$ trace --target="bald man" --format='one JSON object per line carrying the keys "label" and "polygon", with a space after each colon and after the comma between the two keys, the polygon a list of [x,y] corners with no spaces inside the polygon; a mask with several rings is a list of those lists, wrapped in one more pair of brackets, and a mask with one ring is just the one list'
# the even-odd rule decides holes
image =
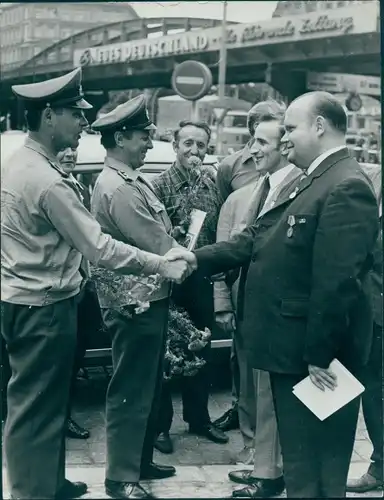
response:
{"label": "bald man", "polygon": [[288,161],[302,169],[305,174],[288,186],[272,209],[258,217],[254,224],[230,240],[201,248],[192,254],[174,250],[169,258],[177,258],[182,252],[185,259],[196,263],[204,274],[209,275],[246,265],[249,271],[240,280],[239,296],[243,296],[239,327],[244,333],[244,340],[252,366],[269,372],[282,451],[284,475],[288,498],[324,498],[345,497],[349,462],[352,454],[360,402],[358,397],[321,422],[292,392],[292,388],[309,374],[314,390],[327,391],[334,390],[339,382],[328,366],[336,358],[357,377],[367,362],[372,340],[372,314],[369,295],[370,289],[369,272],[372,266],[374,248],[378,233],[378,206],[371,183],[345,145],[347,118],[343,108],[332,95],[324,92],[313,92],[296,99],[287,109],[284,120],[285,134],[282,140],[288,147]]}

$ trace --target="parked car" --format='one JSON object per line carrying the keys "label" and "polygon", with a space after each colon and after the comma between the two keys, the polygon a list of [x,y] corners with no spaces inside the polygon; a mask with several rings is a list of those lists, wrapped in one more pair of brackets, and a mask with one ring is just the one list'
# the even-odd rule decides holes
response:
{"label": "parked car", "polygon": [[[103,168],[103,164],[105,155],[105,148],[100,144],[100,135],[84,133],[80,140],[78,151],[78,156],[77,165],[73,173],[76,177],[88,187],[91,193],[97,177]],[[147,152],[145,163],[140,169],[149,180],[164,171],[171,166],[175,158],[175,154],[171,143],[156,140],[152,142],[155,147]],[[27,134],[20,131],[9,131],[1,134],[1,161],[2,165],[10,156],[15,151],[24,143]],[[96,345],[87,351],[86,356],[88,364],[99,364],[103,360],[110,357],[110,347],[105,345],[101,346]],[[224,348],[226,352],[232,343],[231,338],[218,328],[214,328],[212,335],[212,348]],[[207,155],[204,160],[204,165],[217,168],[217,157],[212,155]],[[227,357],[227,351],[223,356]]]}

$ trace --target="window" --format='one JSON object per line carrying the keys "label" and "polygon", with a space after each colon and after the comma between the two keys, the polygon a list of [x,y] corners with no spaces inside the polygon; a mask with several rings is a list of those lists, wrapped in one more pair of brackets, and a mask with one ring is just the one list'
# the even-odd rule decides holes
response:
{"label": "window", "polygon": [[71,17],[75,20],[80,22],[85,21],[87,20],[87,16],[86,13],[80,11],[76,13]]}
{"label": "window", "polygon": [[17,43],[21,43],[23,40],[23,28],[24,27],[20,26],[16,29],[16,39]]}
{"label": "window", "polygon": [[247,116],[245,115],[240,115],[238,116],[234,116],[233,119],[233,127],[237,127],[246,128],[247,126]]}
{"label": "window", "polygon": [[69,28],[65,28],[67,29],[62,29],[60,33],[60,38],[63,39],[70,37],[72,33],[72,30]]}
{"label": "window", "polygon": [[27,42],[31,40],[31,27],[30,23],[26,23],[28,24],[24,25],[24,41]]}
{"label": "window", "polygon": [[70,21],[71,19],[70,13],[67,11],[62,11],[64,12],[60,12],[60,19],[63,21]]}
{"label": "window", "polygon": [[365,127],[366,121],[365,117],[359,116],[357,118],[357,128],[360,129],[364,129]]}

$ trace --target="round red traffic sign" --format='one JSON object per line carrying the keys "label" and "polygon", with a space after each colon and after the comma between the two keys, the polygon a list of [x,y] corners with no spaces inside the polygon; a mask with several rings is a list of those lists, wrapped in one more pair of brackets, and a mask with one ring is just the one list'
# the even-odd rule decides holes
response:
{"label": "round red traffic sign", "polygon": [[177,65],[172,74],[172,86],[176,93],[185,99],[193,101],[201,98],[209,91],[212,85],[212,75],[210,69],[203,63],[193,60],[188,60]]}

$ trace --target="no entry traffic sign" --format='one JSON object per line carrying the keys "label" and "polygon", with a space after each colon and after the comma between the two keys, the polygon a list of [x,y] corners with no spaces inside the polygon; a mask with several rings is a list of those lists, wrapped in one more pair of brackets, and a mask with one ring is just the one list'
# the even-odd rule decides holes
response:
{"label": "no entry traffic sign", "polygon": [[176,93],[185,99],[193,101],[197,100],[207,94],[211,87],[212,83],[212,75],[210,70],[207,66],[200,62],[192,60],[181,62],[174,70],[172,76],[172,86]]}

